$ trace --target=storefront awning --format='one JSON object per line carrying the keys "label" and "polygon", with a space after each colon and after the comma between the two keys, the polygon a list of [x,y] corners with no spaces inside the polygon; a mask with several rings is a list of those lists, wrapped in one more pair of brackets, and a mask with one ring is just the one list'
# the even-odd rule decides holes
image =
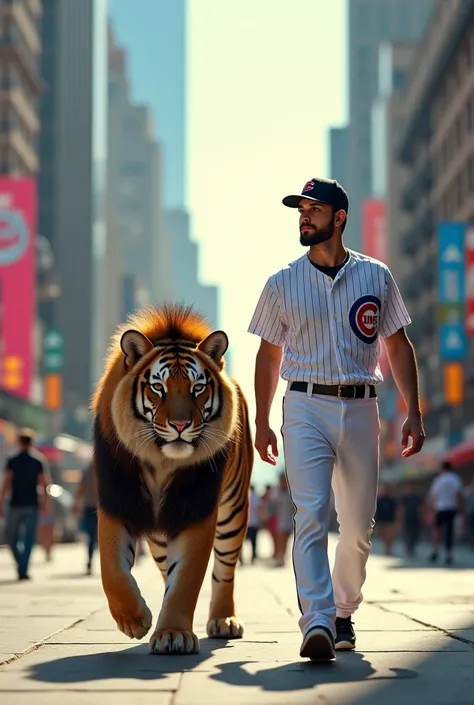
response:
{"label": "storefront awning", "polygon": [[451,462],[455,466],[459,467],[470,463],[474,463],[474,437],[471,437],[452,447],[443,454],[443,460]]}

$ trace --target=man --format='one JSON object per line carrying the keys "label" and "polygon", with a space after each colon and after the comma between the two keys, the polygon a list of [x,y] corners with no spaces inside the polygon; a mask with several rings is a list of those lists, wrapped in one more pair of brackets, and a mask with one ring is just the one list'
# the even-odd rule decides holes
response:
{"label": "man", "polygon": [[384,545],[385,553],[386,556],[391,556],[393,544],[395,540],[397,531],[397,501],[393,495],[393,491],[390,485],[383,485],[379,487],[376,508],[376,513],[374,518],[375,524],[378,529],[378,533]]}
{"label": "man", "polygon": [[98,528],[97,505],[97,491],[92,461],[84,471],[76,491],[73,508],[73,513],[78,517],[82,507],[81,528],[87,535],[88,539],[88,557],[86,569],[86,575],[92,575],[92,561],[97,545]]}
{"label": "man", "polygon": [[[0,514],[3,514],[3,508],[6,497],[10,495],[8,511],[6,521],[6,536],[17,566],[19,580],[29,580],[28,569],[31,552],[35,542],[38,522],[38,510],[46,512],[48,508],[48,502],[47,487],[49,483],[46,458],[32,447],[34,435],[30,429],[23,429],[18,436],[19,452],[7,461],[4,480],[0,493]],[[38,487],[42,493],[38,498]],[[22,535],[20,544],[20,533]]]}
{"label": "man", "polygon": [[417,492],[414,484],[410,482],[406,484],[405,491],[401,499],[401,517],[403,529],[403,534],[408,557],[414,557],[417,545],[419,541],[422,528],[423,502],[422,496]]}
{"label": "man", "polygon": [[463,484],[458,474],[453,471],[450,461],[444,461],[438,475],[433,481],[430,488],[427,501],[435,514],[435,520],[433,530],[433,551],[430,558],[432,562],[436,562],[438,558],[438,552],[442,529],[444,528],[445,550],[445,563],[448,565],[452,564],[453,558],[452,554],[454,533],[454,522],[459,511],[464,511]]}
{"label": "man", "polygon": [[[287,476],[293,503],[296,507],[293,558],[303,637],[300,655],[315,660],[335,660],[335,649],[354,649],[355,637],[351,618],[362,600],[361,588],[365,580],[377,496],[380,426],[375,387],[383,381],[378,362],[380,337],[384,340],[393,375],[409,411],[402,428],[402,454],[404,458],[420,451],[425,438],[420,407],[417,366],[413,348],[404,329],[411,322],[391,273],[383,263],[345,248],[342,237],[349,205],[346,192],[336,181],[312,178],[299,194],[285,197],[282,204],[299,210],[300,243],[310,251],[267,279],[248,330],[261,338],[255,369],[256,420],[255,447],[263,460],[275,466],[278,453],[276,437],[268,422],[280,371],[288,386],[284,397],[282,433]],[[332,582],[327,551],[331,482],[334,490],[340,533]]]}
{"label": "man", "polygon": [[287,544],[293,532],[293,524],[294,506],[291,500],[285,473],[281,472],[278,479],[279,483],[276,489],[276,506],[277,528],[277,546],[276,565],[280,567],[285,566],[286,562]]}

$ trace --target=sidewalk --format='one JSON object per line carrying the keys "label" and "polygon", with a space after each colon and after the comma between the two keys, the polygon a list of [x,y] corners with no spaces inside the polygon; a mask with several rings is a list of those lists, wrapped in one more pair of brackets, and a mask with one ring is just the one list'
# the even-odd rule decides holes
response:
{"label": "sidewalk", "polygon": [[[8,551],[0,550],[0,663],[0,702],[4,705],[53,705],[67,699],[67,705],[95,705],[99,702],[126,705],[134,698],[140,705],[233,705],[237,704],[346,705],[471,705],[474,701],[474,571],[470,568],[420,566],[403,568],[400,558],[386,558],[375,554],[369,561],[364,603],[354,618],[358,639],[356,653],[339,654],[334,665],[315,665],[299,659],[300,635],[297,624],[298,617],[292,568],[276,569],[263,562],[254,566],[239,567],[236,582],[238,611],[246,625],[244,639],[222,643],[206,639],[205,626],[211,581],[208,573],[197,609],[195,629],[200,638],[201,654],[194,656],[149,656],[146,637],[142,642],[131,642],[117,631],[108,612],[98,576],[82,577],[85,553],[84,546],[58,546],[53,564],[45,564],[40,550],[35,548],[31,583],[17,583]],[[144,557],[134,572],[156,620],[163,589],[161,579],[150,557]]]}

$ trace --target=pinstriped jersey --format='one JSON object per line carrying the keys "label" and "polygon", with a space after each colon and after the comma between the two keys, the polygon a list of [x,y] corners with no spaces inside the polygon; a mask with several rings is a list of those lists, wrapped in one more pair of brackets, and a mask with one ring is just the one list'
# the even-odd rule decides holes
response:
{"label": "pinstriped jersey", "polygon": [[261,294],[249,326],[248,331],[275,345],[284,347],[280,373],[283,380],[312,382],[318,384],[380,384],[383,380],[379,363],[380,339],[391,335],[411,322],[398,288],[388,268],[384,263],[349,249],[349,259],[333,279],[316,268],[306,254],[269,277]]}

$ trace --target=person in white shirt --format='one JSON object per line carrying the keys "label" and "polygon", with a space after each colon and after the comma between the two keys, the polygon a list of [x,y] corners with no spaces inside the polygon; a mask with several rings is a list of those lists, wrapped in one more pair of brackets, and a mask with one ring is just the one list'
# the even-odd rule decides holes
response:
{"label": "person in white shirt", "polygon": [[[299,656],[317,661],[335,660],[335,649],[354,649],[356,640],[351,618],[361,602],[377,498],[380,426],[376,388],[383,380],[379,363],[380,339],[383,339],[393,374],[409,412],[402,428],[401,452],[404,458],[420,451],[425,437],[422,420],[415,353],[404,329],[411,321],[393,277],[384,263],[344,247],[342,236],[349,208],[348,194],[337,181],[313,178],[305,184],[300,194],[285,197],[282,204],[299,211],[299,242],[310,251],[268,278],[259,299],[248,330],[261,338],[255,369],[256,421],[255,446],[262,460],[276,466],[277,440],[268,418],[280,375],[288,382],[283,404],[282,431],[286,470],[291,497],[296,508],[293,560],[301,617],[298,624],[304,636]],[[327,554],[331,483],[334,490],[340,533],[332,580]]]}
{"label": "person in white shirt", "polygon": [[435,514],[435,519],[433,529],[433,551],[430,557],[431,562],[437,562],[442,529],[444,529],[444,541],[446,554],[445,561],[447,565],[452,564],[453,560],[454,526],[456,515],[464,509],[463,483],[458,474],[453,472],[451,463],[446,461],[442,464],[439,475],[432,482],[428,495],[428,503],[432,508]]}

